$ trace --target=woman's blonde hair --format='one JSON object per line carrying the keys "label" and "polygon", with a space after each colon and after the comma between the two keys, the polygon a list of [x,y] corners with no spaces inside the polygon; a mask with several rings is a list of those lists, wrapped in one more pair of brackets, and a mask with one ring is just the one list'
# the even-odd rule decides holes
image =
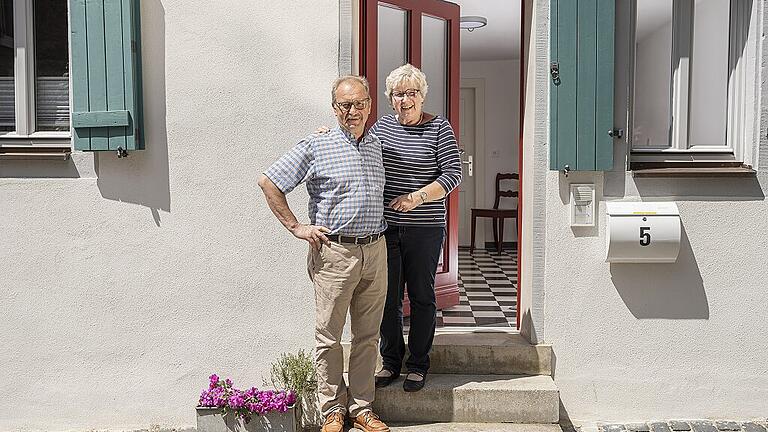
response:
{"label": "woman's blonde hair", "polygon": [[416,84],[417,88],[421,93],[422,97],[426,97],[428,90],[428,86],[426,76],[421,70],[410,64],[405,64],[391,71],[385,82],[386,86],[385,95],[391,104],[391,95],[393,88],[404,81],[410,81]]}

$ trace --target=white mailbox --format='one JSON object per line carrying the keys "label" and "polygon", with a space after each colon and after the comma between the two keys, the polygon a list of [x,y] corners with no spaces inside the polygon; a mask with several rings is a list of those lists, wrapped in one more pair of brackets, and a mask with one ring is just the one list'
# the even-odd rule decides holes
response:
{"label": "white mailbox", "polygon": [[676,261],[680,250],[681,226],[678,208],[674,202],[606,202],[607,216],[607,262],[618,263],[672,263]]}

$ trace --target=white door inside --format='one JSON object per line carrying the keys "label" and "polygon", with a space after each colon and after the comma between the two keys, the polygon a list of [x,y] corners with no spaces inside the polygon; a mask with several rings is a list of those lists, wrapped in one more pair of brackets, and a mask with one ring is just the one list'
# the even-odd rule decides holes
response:
{"label": "white door inside", "polygon": [[470,246],[471,228],[471,220],[470,216],[472,207],[477,207],[475,200],[475,179],[477,178],[476,167],[475,118],[475,88],[460,88],[460,130],[459,143],[463,153],[461,157],[463,164],[463,180],[459,186],[459,246]]}

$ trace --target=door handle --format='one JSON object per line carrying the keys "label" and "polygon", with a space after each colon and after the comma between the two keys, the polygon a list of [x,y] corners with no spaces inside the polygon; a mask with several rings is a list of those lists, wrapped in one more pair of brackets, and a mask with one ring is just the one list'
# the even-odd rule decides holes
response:
{"label": "door handle", "polygon": [[462,164],[464,164],[468,165],[468,176],[471,177],[473,176],[473,155],[469,155],[467,161],[462,161]]}

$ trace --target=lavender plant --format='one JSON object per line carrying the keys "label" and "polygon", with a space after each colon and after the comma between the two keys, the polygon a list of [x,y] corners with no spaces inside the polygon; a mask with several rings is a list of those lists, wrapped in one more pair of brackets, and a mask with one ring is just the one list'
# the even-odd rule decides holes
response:
{"label": "lavender plant", "polygon": [[297,393],[298,397],[307,397],[315,391],[317,383],[315,365],[313,357],[307,352],[300,350],[296,354],[288,353],[284,353],[271,365],[270,382],[276,388],[288,388],[292,389]]}

